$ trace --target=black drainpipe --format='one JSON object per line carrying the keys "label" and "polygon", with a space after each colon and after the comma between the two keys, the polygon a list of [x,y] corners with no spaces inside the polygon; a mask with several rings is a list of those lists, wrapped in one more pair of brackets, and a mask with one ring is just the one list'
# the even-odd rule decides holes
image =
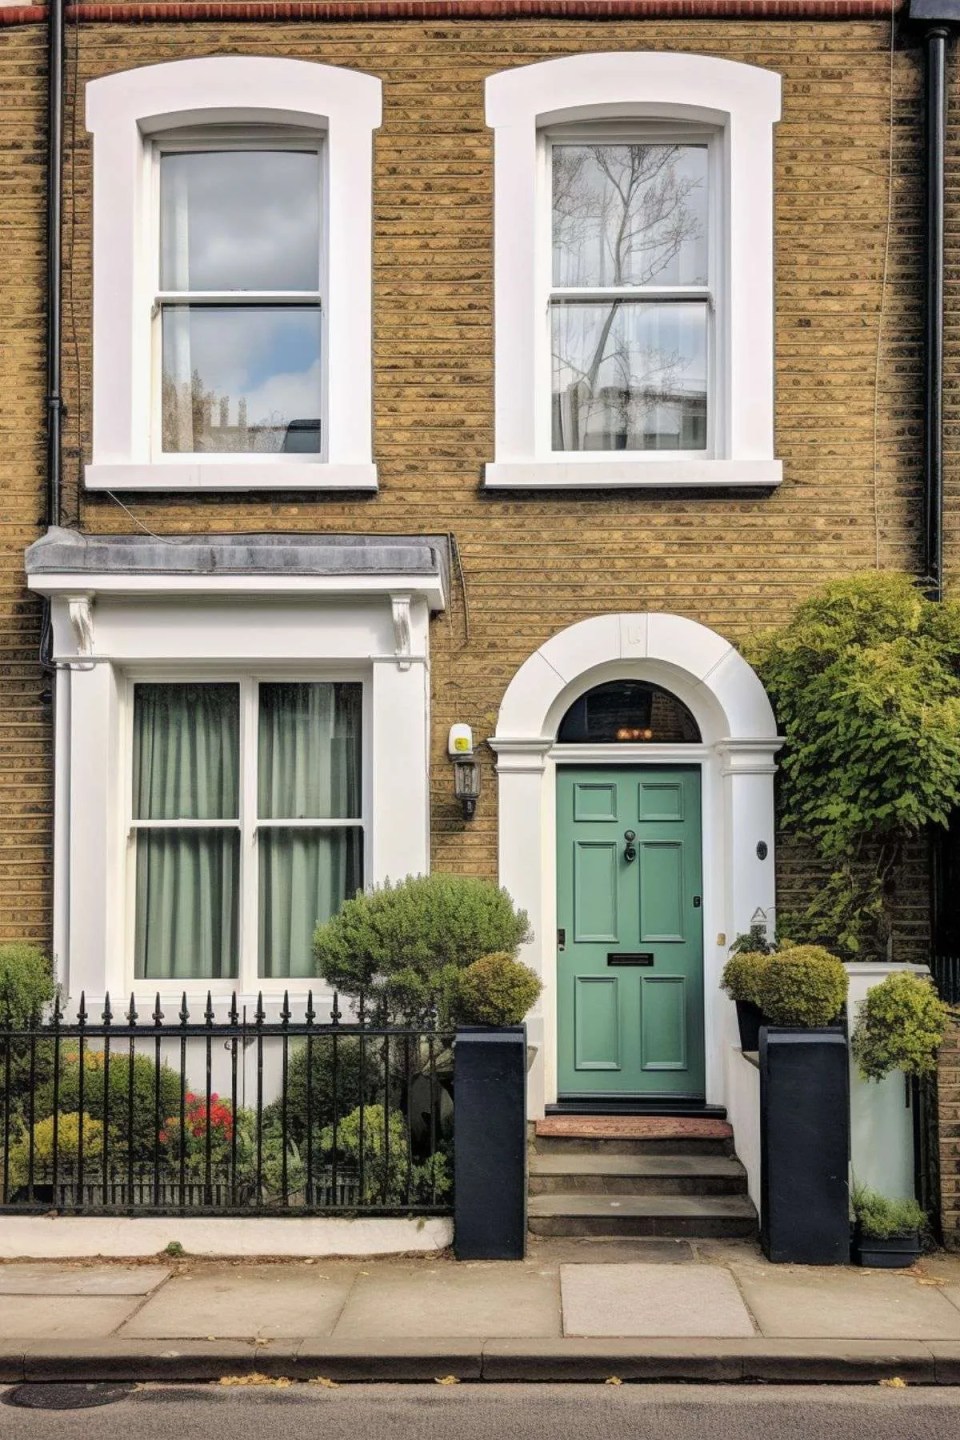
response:
{"label": "black drainpipe", "polygon": [[944,218],[945,148],[947,117],[947,48],[953,26],[960,23],[960,0],[911,0],[908,19],[922,23],[925,54],[925,331],[924,368],[924,487],[923,584],[929,597],[939,602],[943,595],[943,371],[944,345]]}

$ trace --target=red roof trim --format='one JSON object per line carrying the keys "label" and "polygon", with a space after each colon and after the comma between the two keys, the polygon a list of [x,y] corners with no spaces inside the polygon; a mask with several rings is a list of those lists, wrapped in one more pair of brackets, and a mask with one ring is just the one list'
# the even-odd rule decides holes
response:
{"label": "red roof trim", "polygon": [[[168,0],[164,3],[87,3],[83,0],[67,6],[67,19],[101,23],[246,21],[255,22],[310,21],[314,22],[439,21],[445,22],[542,19],[587,20],[647,19],[860,20],[886,19],[905,4],[905,0],[351,0],[241,0],[213,3],[208,0]],[[0,25],[39,23],[46,19],[46,5],[0,6]]]}

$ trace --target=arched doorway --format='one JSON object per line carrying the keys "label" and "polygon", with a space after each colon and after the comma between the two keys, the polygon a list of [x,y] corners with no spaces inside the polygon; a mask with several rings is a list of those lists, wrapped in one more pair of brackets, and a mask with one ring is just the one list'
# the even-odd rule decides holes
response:
{"label": "arched doorway", "polygon": [[[681,1097],[723,1104],[723,1047],[733,1036],[730,1008],[718,991],[720,971],[735,935],[746,930],[756,909],[774,912],[773,819],[774,756],[780,745],[770,704],[756,675],[728,640],[693,621],[668,614],[598,616],[561,631],[524,662],[507,688],[491,743],[499,759],[499,879],[531,917],[534,938],[523,958],[542,975],[545,993],[528,1029],[539,1054],[531,1072],[530,1107],[534,1115],[561,1096]],[[565,961],[569,934],[611,936],[614,907],[617,938],[575,941],[593,949],[594,981]],[[666,899],[659,916],[640,914],[640,866],[645,863],[650,897]],[[667,929],[666,908],[684,905],[683,942],[641,938],[681,932]],[[607,916],[575,914],[577,883],[599,905],[606,893]],[[599,1002],[579,1025],[572,988],[577,972],[584,976],[581,993]],[[581,841],[597,874],[577,881],[571,858]],[[689,965],[683,983],[664,957],[690,944]],[[620,922],[636,900],[635,935]],[[649,997],[646,1034],[639,999],[644,987]],[[604,798],[609,821],[588,815]],[[666,819],[668,802],[686,818]],[[626,963],[617,965],[617,956],[650,956]],[[629,861],[624,851],[631,842],[638,855]]]}

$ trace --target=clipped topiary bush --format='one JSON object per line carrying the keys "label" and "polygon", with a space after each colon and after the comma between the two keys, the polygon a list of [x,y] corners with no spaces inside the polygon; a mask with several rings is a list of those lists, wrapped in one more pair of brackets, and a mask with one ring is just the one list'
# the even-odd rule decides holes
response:
{"label": "clipped topiary bush", "polygon": [[[146,1054],[135,1054],[133,1060],[133,1105],[130,1111],[130,1052],[111,1051],[107,1084],[104,1052],[84,1049],[83,1110],[91,1119],[100,1122],[109,1116],[109,1128],[112,1148],[122,1143],[125,1157],[128,1133],[135,1160],[146,1160],[152,1157],[158,1135],[170,1117],[179,1116],[181,1088],[179,1073],[165,1064],[160,1065],[160,1112],[156,1111],[154,1057]],[[58,1087],[58,1103],[62,1119],[76,1114],[80,1105],[80,1051],[63,1049],[61,1053]],[[34,1112],[38,1119],[52,1116],[54,1087],[51,1063],[50,1073],[36,1089]]]}
{"label": "clipped topiary bush", "polygon": [[810,1028],[825,1026],[838,1018],[846,999],[848,980],[842,962],[823,947],[797,945],[778,951],[767,957],[762,971],[758,991],[760,1007],[769,1024]]}
{"label": "clipped topiary bush", "polygon": [[[58,1172],[64,1180],[75,1173],[79,1158],[79,1141],[81,1130],[81,1115],[75,1113],[60,1115],[57,1133]],[[54,1147],[54,1118],[50,1116],[33,1126],[33,1179],[36,1184],[49,1183],[52,1170]],[[82,1119],[85,1173],[90,1180],[96,1179],[96,1166],[101,1162],[103,1153],[103,1124],[84,1113]],[[30,1147],[29,1134],[24,1134],[9,1150],[10,1187],[27,1185],[29,1179]]]}
{"label": "clipped topiary bush", "polygon": [[[369,1104],[383,1084],[383,1061],[380,1048],[375,1041],[365,1041],[363,1075],[361,1084],[360,1042],[355,1036],[343,1035],[336,1040],[336,1067],[334,1067],[334,1045],[331,1039],[316,1039],[308,1046],[305,1040],[291,1044],[288,1074],[286,1116],[288,1137],[297,1147],[304,1148],[309,1126],[316,1133],[333,1121],[335,1087],[337,1115],[342,1118],[361,1104]],[[283,1116],[283,1102],[280,1097],[264,1108],[263,1117],[264,1132],[281,1131]]]}
{"label": "clipped topiary bush", "polygon": [[337,1156],[359,1174],[361,1151],[363,1156],[363,1183],[360,1201],[367,1205],[400,1205],[408,1200],[430,1202],[442,1200],[452,1187],[447,1156],[439,1150],[420,1165],[414,1162],[408,1141],[406,1122],[401,1114],[391,1110],[388,1124],[384,1106],[377,1104],[358,1108],[346,1116],[337,1127],[335,1147],[333,1127],[328,1127],[322,1132],[321,1144],[328,1160],[336,1148]]}
{"label": "clipped topiary bush", "polygon": [[0,944],[0,1027],[8,1024],[15,1029],[27,1026],[52,1002],[55,992],[55,984],[51,962],[36,946],[20,942]]}
{"label": "clipped topiary bush", "polygon": [[449,1023],[459,972],[486,954],[501,950],[514,955],[520,944],[531,938],[526,913],[517,910],[506,891],[477,878],[436,873],[382,886],[345,902],[338,914],[316,931],[314,946],[320,973],[331,986],[347,996],[366,995],[374,1004],[378,1003],[388,1018],[417,1019],[436,1007],[442,1024]]}
{"label": "clipped topiary bush", "polygon": [[454,1004],[455,1018],[462,1024],[514,1025],[520,1023],[539,997],[543,987],[534,971],[505,952],[499,951],[482,957],[459,973]]}
{"label": "clipped topiary bush", "polygon": [[761,1009],[761,994],[764,974],[771,956],[767,953],[745,951],[731,955],[724,968],[721,980],[722,987],[732,1000],[742,1003],[755,1005]]}
{"label": "clipped topiary bush", "polygon": [[900,1070],[909,1075],[920,1076],[936,1071],[938,1052],[943,1040],[950,1011],[940,999],[928,978],[902,971],[892,973],[868,992],[860,1008],[851,1040],[851,1047],[861,1075],[866,1079],[880,1080],[893,1071]]}

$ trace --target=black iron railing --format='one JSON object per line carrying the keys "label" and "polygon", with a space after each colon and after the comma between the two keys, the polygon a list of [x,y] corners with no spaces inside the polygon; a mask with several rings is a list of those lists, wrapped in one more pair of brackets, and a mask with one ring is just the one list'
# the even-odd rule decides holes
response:
{"label": "black iron railing", "polygon": [[57,1002],[51,1017],[17,1027],[0,1016],[0,1211],[78,1214],[443,1214],[452,1212],[453,1036],[430,1021],[415,1027],[386,1025],[362,1003],[345,1017],[334,995],[328,1023],[318,1023],[312,994],[296,1018],[286,997],[269,1012],[261,996],[249,1017],[234,996],[219,1016],[210,994],[201,1018],[192,1019],[185,994],[175,1015],[165,1015],[159,994],[150,1017],[139,1016],[133,996],[124,1015],[115,1015],[108,995],[98,1018],[92,1019],[82,994],[74,1021],[68,1021]]}
{"label": "black iron railing", "polygon": [[960,1004],[960,955],[934,955],[930,961],[932,975],[939,994],[949,1004]]}

